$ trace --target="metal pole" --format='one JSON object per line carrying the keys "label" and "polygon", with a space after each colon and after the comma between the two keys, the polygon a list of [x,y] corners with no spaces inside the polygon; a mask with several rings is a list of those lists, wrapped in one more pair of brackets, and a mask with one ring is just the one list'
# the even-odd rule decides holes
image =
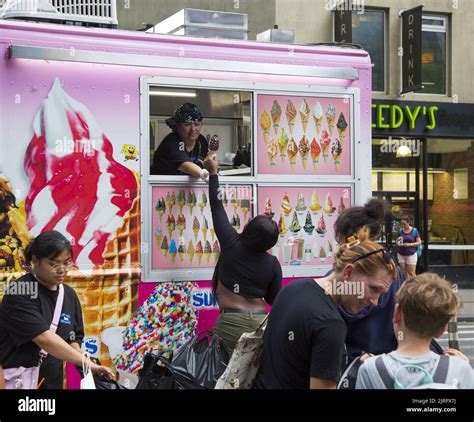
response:
{"label": "metal pole", "polygon": [[454,317],[448,324],[448,344],[449,348],[453,348],[454,349],[459,350],[459,343],[458,332],[457,317]]}
{"label": "metal pole", "polygon": [[423,255],[422,253],[423,269],[424,271],[428,271],[428,211],[428,141],[425,137],[422,141],[423,148],[423,228],[422,232],[423,238],[422,237],[423,245]]}

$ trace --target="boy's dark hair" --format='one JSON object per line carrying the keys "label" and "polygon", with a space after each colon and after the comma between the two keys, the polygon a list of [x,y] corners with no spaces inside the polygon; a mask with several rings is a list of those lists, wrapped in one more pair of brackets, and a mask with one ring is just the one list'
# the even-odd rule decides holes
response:
{"label": "boy's dark hair", "polygon": [[65,250],[69,251],[72,258],[73,252],[72,246],[68,239],[59,232],[54,230],[50,230],[42,233],[33,240],[25,249],[25,257],[30,264],[34,255],[39,260],[46,258],[54,259]]}

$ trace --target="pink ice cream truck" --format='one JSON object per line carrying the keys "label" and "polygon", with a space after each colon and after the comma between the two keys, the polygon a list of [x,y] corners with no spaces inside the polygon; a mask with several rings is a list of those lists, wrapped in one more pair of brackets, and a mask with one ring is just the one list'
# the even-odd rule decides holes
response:
{"label": "pink ice cream truck", "polygon": [[[280,229],[280,240],[271,252],[280,259],[286,284],[296,277],[324,275],[331,267],[335,248],[333,224],[339,213],[350,205],[363,203],[371,194],[371,62],[365,50],[322,45],[290,45],[162,35],[109,29],[94,29],[33,22],[0,21],[1,58],[0,175],[1,190],[14,195],[18,208],[9,207],[2,224],[0,280],[4,282],[20,274],[23,262],[23,250],[29,239],[46,230],[58,229],[74,243],[75,267],[67,280],[76,290],[82,303],[86,335],[82,347],[119,371],[121,381],[132,387],[147,350],[178,348],[197,331],[212,328],[218,312],[212,297],[210,280],[220,251],[213,227],[206,183],[187,176],[150,175],[151,160],[157,147],[170,130],[164,122],[182,102],[196,103],[204,117],[201,134],[220,137],[219,159],[226,211],[237,232],[256,214],[272,214]],[[74,370],[68,372],[68,388],[78,387]]]}

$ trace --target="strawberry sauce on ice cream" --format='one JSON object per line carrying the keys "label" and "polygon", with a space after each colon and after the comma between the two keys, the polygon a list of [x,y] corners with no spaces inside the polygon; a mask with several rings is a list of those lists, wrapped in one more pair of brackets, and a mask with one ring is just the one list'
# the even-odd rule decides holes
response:
{"label": "strawberry sauce on ice cream", "polygon": [[32,235],[36,236],[45,231],[55,229],[73,239],[74,257],[79,268],[92,269],[93,265],[103,264],[102,254],[110,237],[123,223],[123,218],[137,196],[137,181],[132,171],[115,161],[113,157],[113,146],[100,127],[86,106],[70,97],[63,89],[57,78],[48,96],[44,101],[34,120],[34,133],[26,152],[24,162],[25,171],[32,183],[25,203],[28,227]]}

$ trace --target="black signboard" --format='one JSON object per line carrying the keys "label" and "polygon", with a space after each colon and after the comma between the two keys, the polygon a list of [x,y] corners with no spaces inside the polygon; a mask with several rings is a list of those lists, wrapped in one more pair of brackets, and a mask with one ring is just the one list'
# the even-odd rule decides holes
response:
{"label": "black signboard", "polygon": [[372,100],[372,134],[376,137],[386,137],[390,136],[416,138],[424,138],[428,137],[439,138],[474,138],[474,104],[464,103],[425,102],[407,101],[380,100]]}
{"label": "black signboard", "polygon": [[346,1],[336,6],[334,10],[335,16],[335,31],[334,38],[336,42],[348,43],[352,43],[352,0]]}
{"label": "black signboard", "polygon": [[422,88],[422,61],[421,57],[422,53],[422,11],[423,5],[418,7],[401,12],[402,24],[402,88],[400,94],[415,91]]}

